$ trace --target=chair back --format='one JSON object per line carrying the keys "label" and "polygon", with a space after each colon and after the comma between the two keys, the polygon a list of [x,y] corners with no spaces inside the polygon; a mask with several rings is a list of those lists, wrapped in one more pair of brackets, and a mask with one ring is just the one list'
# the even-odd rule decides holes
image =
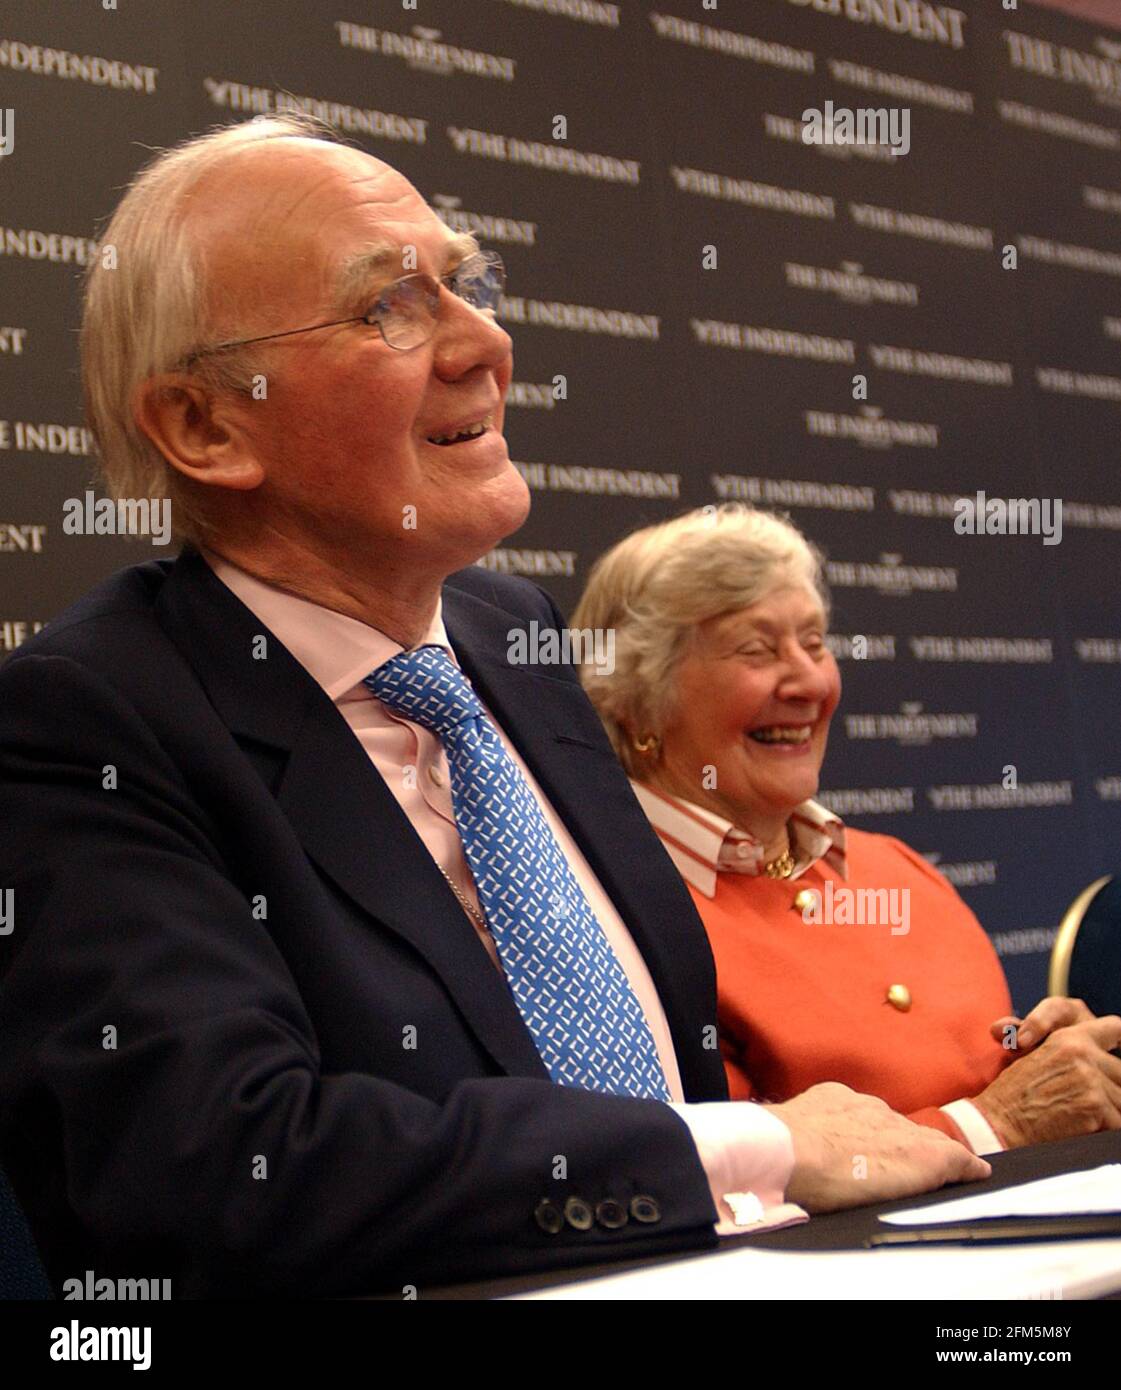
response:
{"label": "chair back", "polygon": [[1081,998],[1096,1016],[1121,1013],[1121,877],[1109,875],[1095,880],[1077,896],[1064,916],[1052,950],[1047,993]]}

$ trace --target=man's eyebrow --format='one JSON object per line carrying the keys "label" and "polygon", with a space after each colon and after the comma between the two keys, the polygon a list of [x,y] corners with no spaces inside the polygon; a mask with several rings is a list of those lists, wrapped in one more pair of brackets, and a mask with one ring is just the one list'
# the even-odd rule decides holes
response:
{"label": "man's eyebrow", "polygon": [[[410,272],[404,269],[404,246],[395,242],[384,241],[371,243],[361,250],[351,255],[343,264],[336,279],[335,304],[340,311],[347,312],[354,307],[357,300],[370,292],[372,283],[394,272],[393,278]],[[480,249],[476,236],[469,233],[459,233],[449,238],[444,244],[444,264],[440,273],[446,274],[470,255],[477,253]]]}
{"label": "man's eyebrow", "polygon": [[469,256],[480,252],[481,248],[475,235],[471,233],[458,233],[449,239],[445,244],[445,273],[459,264]]}

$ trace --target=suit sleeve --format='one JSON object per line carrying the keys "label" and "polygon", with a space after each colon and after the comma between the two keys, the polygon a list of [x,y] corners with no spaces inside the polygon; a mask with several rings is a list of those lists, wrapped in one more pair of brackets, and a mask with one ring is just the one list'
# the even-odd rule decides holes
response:
{"label": "suit sleeve", "polygon": [[[0,669],[0,782],[5,828],[0,849],[0,886],[14,890],[15,929],[0,941],[0,1134],[4,1157],[55,1279],[83,1271],[60,1268],[58,1224],[73,1223],[72,1247],[96,1252],[99,1273],[171,1277],[173,1297],[366,1293],[712,1245],[715,1210],[688,1126],[665,1105],[562,1088],[533,1078],[467,1077],[439,1104],[385,1076],[323,1071],[313,1023],[266,921],[257,921],[222,852],[232,839],[192,795],[190,769],[179,767],[134,708],[106,680],[67,658],[27,654]],[[566,1219],[550,1234],[534,1216],[543,1199],[562,1214],[569,1196],[628,1205],[637,1194],[652,1197],[659,1216],[581,1231]]]}

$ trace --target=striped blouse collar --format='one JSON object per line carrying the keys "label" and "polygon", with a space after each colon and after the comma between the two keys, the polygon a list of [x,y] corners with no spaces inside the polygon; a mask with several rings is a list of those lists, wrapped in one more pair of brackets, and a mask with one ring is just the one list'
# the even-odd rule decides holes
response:
{"label": "striped blouse collar", "polygon": [[[651,824],[684,879],[710,899],[715,896],[718,872],[759,875],[762,871],[764,845],[756,837],[704,807],[632,780],[631,784]],[[847,878],[844,822],[814,800],[801,803],[789,817],[796,863],[791,879],[797,878],[821,859],[842,879]]]}

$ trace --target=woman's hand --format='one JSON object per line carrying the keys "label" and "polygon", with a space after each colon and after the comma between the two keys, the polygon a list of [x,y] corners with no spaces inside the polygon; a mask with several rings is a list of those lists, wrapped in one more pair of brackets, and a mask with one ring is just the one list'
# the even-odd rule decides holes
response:
{"label": "woman's hand", "polygon": [[1036,1005],[1023,1020],[1011,1015],[996,1020],[989,1026],[993,1037],[1012,1052],[1025,1053],[1043,1041],[1057,1029],[1089,1021],[1095,1017],[1082,1000],[1058,996],[1049,996]]}
{"label": "woman's hand", "polygon": [[[1109,1054],[1121,1043],[1121,1018],[1112,1015],[1057,1027],[1027,1053],[1019,1056],[973,1101],[1006,1147],[1016,1147],[1107,1130],[1121,1130],[1121,1060]],[[1044,1004],[1064,1001],[1047,1000]]]}

